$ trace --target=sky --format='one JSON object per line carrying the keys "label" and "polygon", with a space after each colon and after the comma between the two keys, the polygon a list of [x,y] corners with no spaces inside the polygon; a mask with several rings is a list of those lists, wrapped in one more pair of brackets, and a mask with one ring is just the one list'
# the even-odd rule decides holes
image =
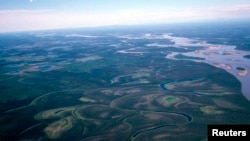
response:
{"label": "sky", "polygon": [[218,20],[228,19],[226,20],[245,19],[250,19],[250,0],[0,0],[0,32],[10,32],[21,31],[65,28],[90,27],[112,25],[129,25],[152,24],[161,24],[169,23],[190,22]]}

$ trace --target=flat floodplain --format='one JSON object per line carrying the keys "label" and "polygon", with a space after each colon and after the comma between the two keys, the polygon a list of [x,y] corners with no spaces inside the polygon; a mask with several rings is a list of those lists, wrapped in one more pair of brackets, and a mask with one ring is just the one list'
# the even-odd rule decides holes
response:
{"label": "flat floodplain", "polygon": [[240,40],[238,37],[249,37],[249,27],[239,26],[243,30],[233,31],[235,24],[225,24],[231,28],[226,27],[225,33],[215,32],[216,24],[207,28],[201,28],[206,25],[197,25],[187,31],[187,25],[171,25],[132,27],[87,29],[54,31],[25,32],[0,34],[0,97],[0,140],[77,140],[81,141],[96,140],[184,140],[207,140],[207,124],[250,124],[250,92],[248,87],[250,70],[249,61],[250,49],[245,46],[249,41],[244,39]]}

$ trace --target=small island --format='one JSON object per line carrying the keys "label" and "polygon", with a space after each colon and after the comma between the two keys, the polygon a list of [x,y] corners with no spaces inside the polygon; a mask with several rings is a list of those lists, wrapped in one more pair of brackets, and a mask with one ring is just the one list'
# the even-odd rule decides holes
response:
{"label": "small island", "polygon": [[238,75],[242,76],[246,76],[248,73],[248,71],[244,68],[240,67],[236,67],[236,69],[238,73]]}
{"label": "small island", "polygon": [[174,56],[176,59],[181,59],[194,60],[206,60],[203,58],[190,56],[186,56],[182,54],[178,54]]}
{"label": "small island", "polygon": [[246,56],[242,56],[245,58],[250,59],[250,55],[244,55]]}

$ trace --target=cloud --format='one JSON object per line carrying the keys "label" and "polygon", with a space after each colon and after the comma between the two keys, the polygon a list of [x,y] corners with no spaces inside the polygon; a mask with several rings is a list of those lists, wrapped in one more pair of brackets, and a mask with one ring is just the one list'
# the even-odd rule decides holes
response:
{"label": "cloud", "polygon": [[197,10],[197,13],[200,13],[201,17],[203,15],[212,18],[230,18],[228,19],[237,18],[245,18],[249,19],[250,17],[249,12],[250,14],[250,4],[247,4],[243,5],[234,5],[228,6],[214,7],[210,7],[206,9],[201,9]]}
{"label": "cloud", "polygon": [[179,22],[191,21],[204,20],[224,18],[250,18],[250,4],[248,5],[239,5],[219,7],[214,7],[190,9],[186,9],[178,10],[180,9],[162,10],[153,10],[138,9],[122,10],[114,12],[88,13],[81,11],[73,12],[75,11],[68,12],[52,10],[0,10],[0,32],[16,31],[29,30],[50,29],[57,28],[82,27],[112,25],[142,24],[160,23]]}

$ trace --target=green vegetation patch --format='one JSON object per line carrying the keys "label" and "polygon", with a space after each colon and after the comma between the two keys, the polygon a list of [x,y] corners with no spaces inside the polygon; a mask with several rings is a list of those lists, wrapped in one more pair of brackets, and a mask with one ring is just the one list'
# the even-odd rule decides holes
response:
{"label": "green vegetation patch", "polygon": [[177,97],[172,96],[168,96],[164,98],[166,99],[164,100],[168,103],[171,103],[176,101],[177,99]]}
{"label": "green vegetation patch", "polygon": [[203,106],[205,107],[201,107],[200,110],[205,114],[222,114],[223,112],[224,111],[217,110],[217,108],[213,106]]}

